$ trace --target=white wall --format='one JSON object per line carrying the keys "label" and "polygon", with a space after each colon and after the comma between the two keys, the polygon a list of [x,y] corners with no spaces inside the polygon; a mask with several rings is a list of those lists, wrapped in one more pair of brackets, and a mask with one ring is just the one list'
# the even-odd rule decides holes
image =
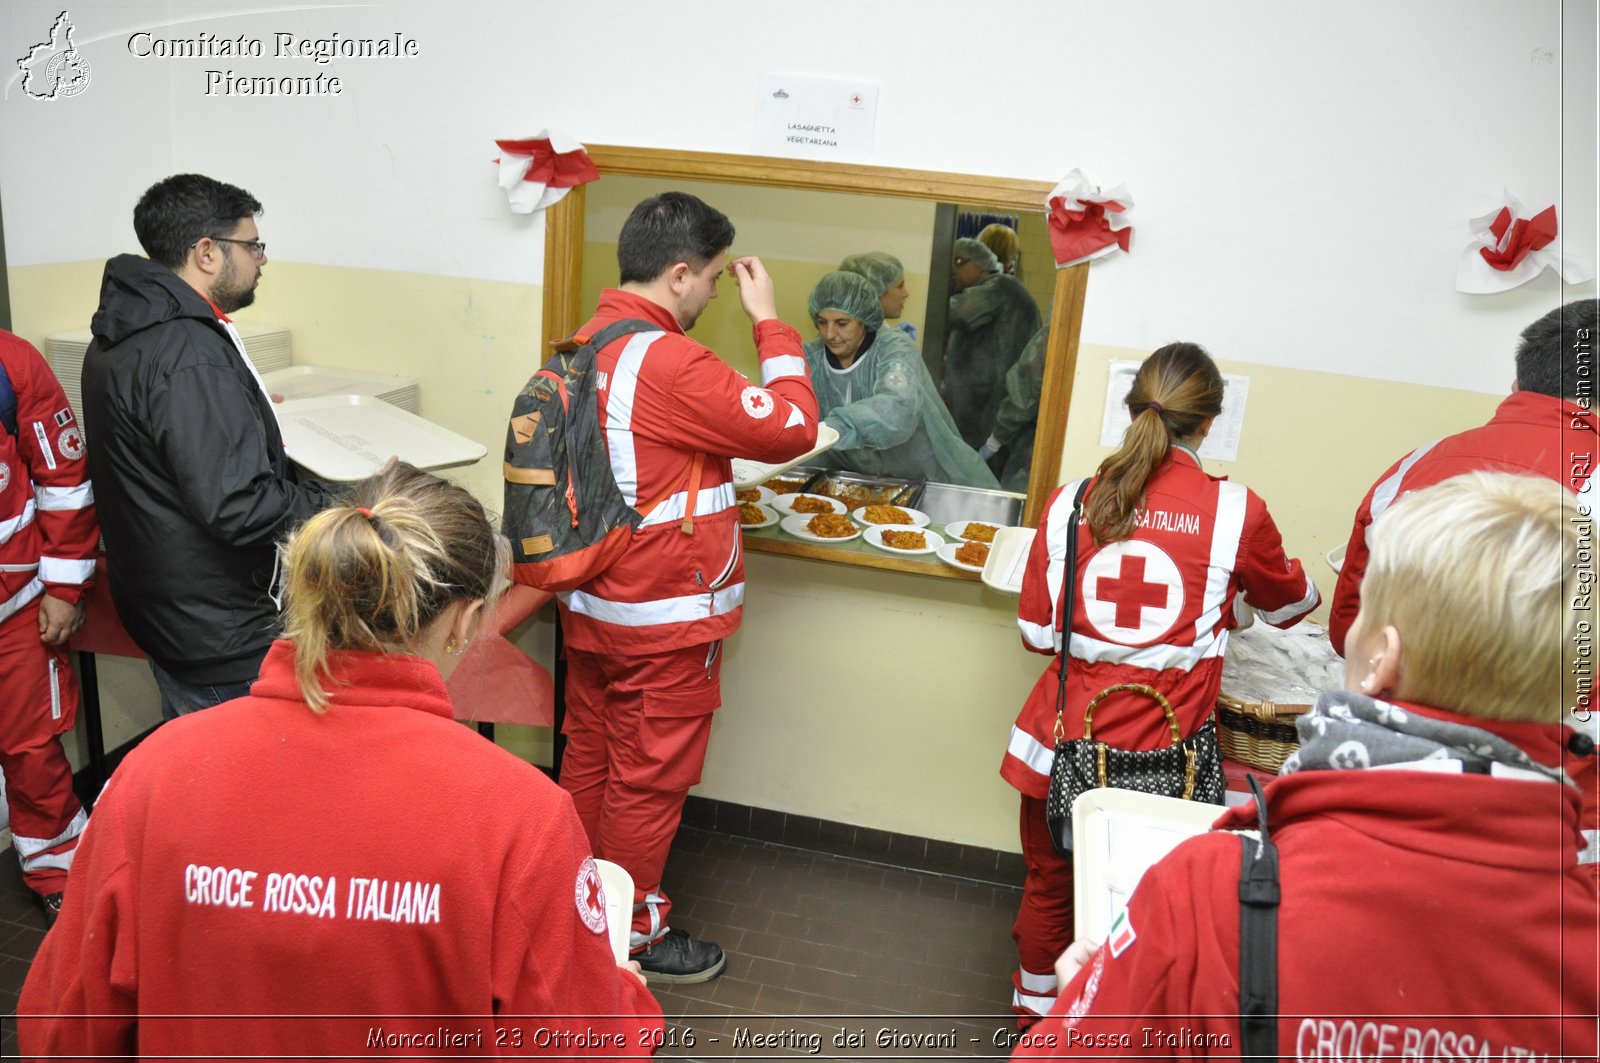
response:
{"label": "white wall", "polygon": [[[133,246],[128,209],[142,187],[176,169],[197,169],[244,184],[264,200],[271,253],[287,260],[536,282],[541,275],[540,223],[508,214],[493,183],[493,138],[553,127],[592,142],[747,153],[752,143],[756,77],[765,70],[877,80],[880,91],[875,163],[1053,180],[1078,165],[1099,181],[1128,180],[1137,203],[1135,254],[1097,266],[1083,332],[1088,341],[1145,349],[1178,336],[1202,339],[1222,358],[1500,392],[1514,334],[1535,315],[1571,296],[1550,274],[1510,295],[1465,297],[1451,287],[1468,217],[1492,207],[1504,186],[1535,208],[1558,202],[1569,249],[1595,259],[1595,14],[1592,2],[1551,0],[1366,0],[1320,5],[1249,0],[1140,0],[1109,6],[1078,0],[760,5],[708,0],[685,9],[639,0],[594,4],[381,2],[250,15],[254,3],[73,5],[78,44],[94,70],[88,91],[50,104],[23,98],[13,76],[0,107],[0,179],[10,260],[18,265],[99,257]],[[133,58],[126,38],[141,28],[165,36],[273,34],[380,36],[398,31],[418,39],[419,58],[333,61]],[[298,99],[205,97],[205,68],[255,75],[335,73],[345,81],[342,96]],[[9,3],[0,26],[0,56],[15,57],[46,31],[60,5]]]}

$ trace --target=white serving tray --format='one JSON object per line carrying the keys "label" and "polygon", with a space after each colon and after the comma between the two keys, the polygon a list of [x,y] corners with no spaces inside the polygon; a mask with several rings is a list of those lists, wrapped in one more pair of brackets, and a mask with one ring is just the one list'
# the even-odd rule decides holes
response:
{"label": "white serving tray", "polygon": [[370,476],[392,455],[423,469],[438,469],[472,464],[486,455],[488,448],[381,400],[363,395],[339,395],[285,401],[276,408],[289,458],[318,476],[332,481],[351,482]]}
{"label": "white serving tray", "polygon": [[1020,595],[1023,574],[1035,535],[1036,529],[1017,527],[1000,527],[996,532],[981,578],[984,583],[994,589],[1010,595]]}
{"label": "white serving tray", "polygon": [[1072,808],[1073,836],[1075,938],[1104,941],[1117,915],[1122,911],[1144,872],[1187,838],[1205,833],[1225,809],[1221,806],[1119,789],[1094,789],[1079,795]]}
{"label": "white serving tray", "polygon": [[831,448],[840,438],[837,430],[822,422],[818,427],[817,444],[814,448],[788,461],[774,464],[761,463],[748,459],[736,458],[732,461],[734,484],[737,489],[755,486]]}
{"label": "white serving tray", "polygon": [[262,374],[262,378],[269,392],[282,395],[286,401],[333,395],[362,395],[381,398],[389,394],[415,387],[415,381],[403,376],[306,365],[297,365]]}

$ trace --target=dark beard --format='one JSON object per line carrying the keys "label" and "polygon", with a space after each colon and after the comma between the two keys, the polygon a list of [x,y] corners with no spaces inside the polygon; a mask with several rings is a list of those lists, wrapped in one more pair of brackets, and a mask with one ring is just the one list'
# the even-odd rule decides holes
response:
{"label": "dark beard", "polygon": [[212,300],[223,313],[229,314],[253,304],[255,296],[255,286],[259,283],[260,275],[259,270],[249,288],[237,288],[238,272],[230,258],[214,284],[212,294]]}

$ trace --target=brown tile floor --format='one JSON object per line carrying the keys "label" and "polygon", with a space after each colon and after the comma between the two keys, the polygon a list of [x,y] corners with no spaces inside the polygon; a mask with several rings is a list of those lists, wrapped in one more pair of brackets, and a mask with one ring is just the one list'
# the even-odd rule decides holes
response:
{"label": "brown tile floor", "polygon": [[[728,969],[713,983],[657,990],[671,1028],[661,1056],[701,1060],[804,1057],[826,1059],[966,1057],[1004,1058],[1009,1021],[1009,975],[1015,961],[1009,934],[1020,891],[684,828],[677,839],[666,878],[675,901],[673,924],[720,942],[729,953]],[[43,921],[9,851],[0,853],[0,1013],[11,1014],[27,968],[43,936]],[[13,1057],[17,1048],[12,1022],[0,1034],[0,1056]]]}

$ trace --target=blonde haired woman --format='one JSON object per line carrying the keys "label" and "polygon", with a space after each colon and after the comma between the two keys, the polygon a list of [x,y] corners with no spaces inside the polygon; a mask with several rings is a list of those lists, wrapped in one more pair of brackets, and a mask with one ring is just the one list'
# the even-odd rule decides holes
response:
{"label": "blonde haired woman", "polygon": [[558,1038],[567,1055],[643,1055],[639,1037],[661,1031],[661,1011],[634,970],[617,967],[610,950],[598,877],[570,799],[536,769],[454,722],[445,684],[506,569],[506,547],[479,504],[465,490],[403,464],[356,487],[348,504],[322,511],[294,533],[287,546],[287,638],[273,644],[250,696],[168,723],[128,756],[105,789],[75,863],[61,919],[33,962],[19,1006],[19,1038],[24,1055],[230,1056],[242,1048],[263,1056],[358,1055],[374,1046],[492,1054],[539,1051],[538,1038]]}
{"label": "blonde haired woman", "polygon": [[[1561,768],[1580,754],[1592,762],[1592,746],[1561,723],[1575,697],[1572,655],[1590,621],[1571,604],[1593,570],[1591,524],[1562,485],[1542,477],[1472,472],[1411,492],[1376,520],[1359,614],[1349,633],[1345,691],[1324,694],[1299,724],[1302,746],[1265,791],[1267,833],[1276,847],[1281,898],[1276,911],[1275,962],[1241,962],[1240,859],[1256,846],[1224,831],[1189,840],[1148,871],[1131,898],[1119,944],[1094,950],[1077,943],[1062,963],[1063,999],[1021,1055],[1062,1055],[1070,1043],[1108,1045],[1104,1053],[1150,1057],[1151,1046],[1209,1046],[1240,1056],[1595,1059],[1597,907],[1593,881],[1577,863],[1582,794]],[[1273,975],[1276,1019],[1252,1027],[1276,1038],[1276,1046],[1242,1042],[1240,991],[1264,972]],[[1241,806],[1218,820],[1229,831],[1257,826],[1258,810]]]}
{"label": "blonde haired woman", "polygon": [[[1027,876],[1013,935],[1020,955],[1012,1005],[1024,1026],[1048,1010],[1056,994],[1054,962],[1073,938],[1072,863],[1056,854],[1046,827],[1044,808],[1052,759],[1063,639],[1070,637],[1063,717],[1076,738],[1089,700],[1117,684],[1142,684],[1163,693],[1174,709],[1183,737],[1215,743],[1213,718],[1225,649],[1240,591],[1266,622],[1286,628],[1307,615],[1321,600],[1299,561],[1286,557],[1278,531],[1262,500],[1246,487],[1210,476],[1202,468],[1196,452],[1221,409],[1224,382],[1210,356],[1195,343],[1171,343],[1142,363],[1126,401],[1132,420],[1119,450],[1103,462],[1095,478],[1064,484],[1048,501],[1024,575],[1018,618],[1026,647],[1055,657],[1030,694],[1014,725],[1000,774],[1022,793],[1020,826]],[[1105,697],[1093,711],[1093,737],[1130,751],[1159,749],[1172,743],[1166,717],[1156,702],[1142,694],[1122,691]],[[1076,601],[1071,618],[1060,616],[1064,578],[1074,580]],[[1086,487],[1081,530],[1070,519],[1079,486]],[[1070,535],[1077,538],[1076,571],[1063,573]]]}

